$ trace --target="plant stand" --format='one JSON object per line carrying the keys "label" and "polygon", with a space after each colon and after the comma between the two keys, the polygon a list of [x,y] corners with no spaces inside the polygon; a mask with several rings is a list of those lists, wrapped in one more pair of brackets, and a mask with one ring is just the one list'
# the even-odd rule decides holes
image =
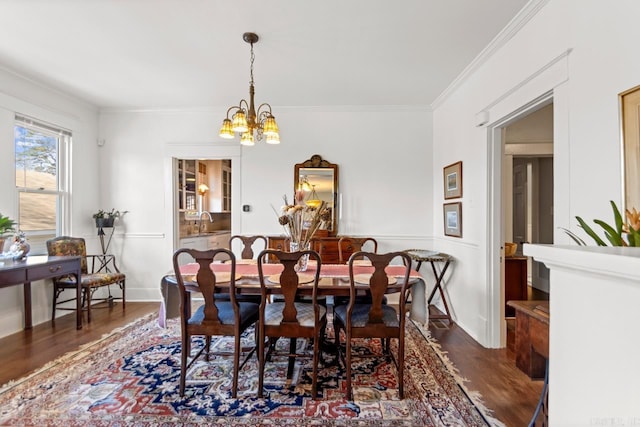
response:
{"label": "plant stand", "polygon": [[[112,221],[111,226],[98,226],[98,235],[100,242],[101,247],[102,257],[98,257],[101,264],[97,271],[98,272],[111,273],[111,270],[109,269],[107,260],[106,256],[108,252],[115,229]],[[111,291],[110,285],[107,286],[108,291],[108,295],[107,299],[109,307],[114,306],[114,300]],[[104,232],[106,227],[111,232]],[[105,237],[107,237],[106,244],[105,243]]]}

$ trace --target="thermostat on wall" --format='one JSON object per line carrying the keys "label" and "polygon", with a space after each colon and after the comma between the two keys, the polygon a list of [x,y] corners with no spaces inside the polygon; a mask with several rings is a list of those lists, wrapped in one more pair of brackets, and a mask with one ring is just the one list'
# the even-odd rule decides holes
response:
{"label": "thermostat on wall", "polygon": [[242,208],[243,212],[250,212],[251,208],[250,205],[243,205]]}

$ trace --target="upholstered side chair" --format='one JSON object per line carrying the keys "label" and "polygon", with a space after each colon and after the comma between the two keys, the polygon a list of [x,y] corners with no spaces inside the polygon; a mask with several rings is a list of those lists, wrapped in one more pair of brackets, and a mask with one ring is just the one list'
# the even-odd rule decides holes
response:
{"label": "upholstered side chair", "polygon": [[[64,236],[60,236],[46,241],[48,256],[81,256],[82,307],[87,311],[87,321],[91,323],[91,313],[93,301],[107,302],[111,307],[115,300],[121,300],[123,311],[125,307],[125,274],[120,271],[116,263],[115,256],[110,254],[100,255],[88,255],[86,249],[86,243],[83,238]],[[75,308],[67,308],[59,305],[75,300],[75,291],[72,298],[63,299],[63,292],[67,289],[76,289],[76,280],[75,276],[70,275],[53,278],[53,297],[52,322],[55,321],[56,310],[75,310]],[[93,298],[96,290],[103,287],[108,287],[108,296],[101,298]],[[120,296],[111,296],[111,285],[117,286],[120,290]]]}

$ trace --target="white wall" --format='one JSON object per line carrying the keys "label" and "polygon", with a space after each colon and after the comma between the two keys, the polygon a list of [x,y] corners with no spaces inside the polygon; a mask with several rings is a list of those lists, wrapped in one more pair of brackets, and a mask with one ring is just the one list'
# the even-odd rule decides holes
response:
{"label": "white wall", "polygon": [[[581,248],[574,245],[567,246],[525,245],[525,253],[551,268],[551,279],[562,286],[556,286],[550,300],[549,349],[549,426],[635,426],[640,419],[640,384],[636,379],[640,377],[640,367],[637,356],[640,352],[640,344],[637,339],[628,339],[637,336],[640,320],[640,313],[637,309],[637,302],[640,297],[640,248],[608,248],[597,247]],[[612,307],[616,312],[607,314],[606,307]],[[616,333],[622,324],[625,333]]]}
{"label": "white wall", "polygon": [[[102,191],[105,205],[128,211],[114,243],[122,268],[127,275],[127,298],[133,300],[158,300],[160,278],[171,269],[173,242],[170,213],[173,208],[167,159],[171,152],[199,157],[204,153],[226,152],[219,158],[229,158],[239,154],[233,167],[234,175],[240,168],[241,174],[233,178],[234,191],[232,233],[283,234],[271,207],[280,208],[284,193],[291,199],[293,190],[294,164],[309,159],[314,153],[339,166],[339,188],[342,204],[339,232],[343,234],[372,235],[380,240],[380,250],[386,251],[431,246],[433,216],[430,204],[432,199],[431,138],[431,114],[425,109],[390,107],[373,110],[364,108],[279,108],[274,106],[281,133],[281,145],[273,146],[262,143],[252,147],[240,147],[237,139],[231,142],[219,139],[217,132],[227,108],[184,111],[113,111],[100,113],[100,137],[106,141],[100,152]],[[251,213],[240,212],[243,204],[251,205]]]}
{"label": "white wall", "polygon": [[[86,238],[89,248],[95,248],[97,242],[91,214],[98,206],[100,195],[100,185],[98,176],[97,149],[97,112],[96,108],[0,69],[0,153],[0,183],[0,212],[14,219],[18,218],[18,208],[15,190],[15,166],[13,126],[16,112],[72,130],[73,135],[72,148],[72,185],[73,202],[71,214],[71,228],[67,233]],[[21,285],[0,289],[0,337],[22,329],[23,325],[23,299]],[[33,324],[47,321],[51,318],[52,288],[50,281],[40,281],[32,284]]]}
{"label": "white wall", "polygon": [[[552,91],[554,99],[554,124],[555,226],[577,229],[574,216],[612,220],[608,200],[621,204],[621,174],[618,103],[618,93],[639,84],[640,58],[633,54],[640,30],[634,21],[640,11],[640,3],[633,0],[606,2],[595,0],[550,0],[525,26],[434,107],[434,227],[437,247],[457,257],[454,270],[447,286],[459,325],[486,346],[499,345],[495,332],[496,317],[491,309],[499,306],[490,294],[497,284],[489,282],[492,265],[490,242],[491,211],[491,177],[494,172],[488,168],[490,152],[486,127],[475,127],[475,116],[482,111],[490,112],[489,126],[548,91]],[[457,160],[463,160],[464,193],[463,202],[464,237],[460,239],[445,238],[441,229],[442,217],[439,207],[443,202],[440,168]],[[554,242],[572,243],[556,228]]]}

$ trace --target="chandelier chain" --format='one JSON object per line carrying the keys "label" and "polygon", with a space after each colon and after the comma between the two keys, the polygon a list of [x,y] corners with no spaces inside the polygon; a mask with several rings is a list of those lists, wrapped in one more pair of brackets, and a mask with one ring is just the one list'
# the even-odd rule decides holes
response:
{"label": "chandelier chain", "polygon": [[250,43],[251,47],[250,64],[250,84],[252,85],[254,84],[253,69],[255,56],[254,54],[253,43]]}

